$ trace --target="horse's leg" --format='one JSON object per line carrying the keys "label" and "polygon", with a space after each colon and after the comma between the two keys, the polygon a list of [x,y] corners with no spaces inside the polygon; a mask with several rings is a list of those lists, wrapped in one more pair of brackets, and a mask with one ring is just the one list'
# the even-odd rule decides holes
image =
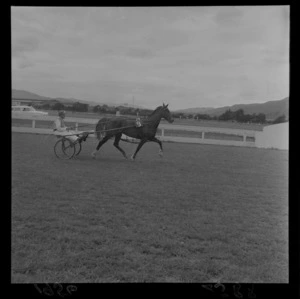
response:
{"label": "horse's leg", "polygon": [[122,134],[123,133],[117,133],[119,134],[115,135],[115,139],[114,143],[113,143],[116,148],[121,152],[126,159],[127,159],[127,156],[124,150],[119,146],[119,142],[121,138]]}
{"label": "horse's leg", "polygon": [[111,137],[106,136],[101,140],[100,140],[96,148],[97,149],[93,151],[92,154],[91,154],[94,159],[96,158],[96,154],[97,152],[103,144],[107,142],[110,138]]}
{"label": "horse's leg", "polygon": [[138,145],[137,148],[135,152],[131,157],[132,160],[134,160],[138,152],[141,148],[143,145],[143,144],[147,142],[147,139],[142,139]]}
{"label": "horse's leg", "polygon": [[163,151],[162,142],[158,139],[155,137],[152,138],[148,140],[158,143],[160,147],[159,154],[162,158],[163,156]]}

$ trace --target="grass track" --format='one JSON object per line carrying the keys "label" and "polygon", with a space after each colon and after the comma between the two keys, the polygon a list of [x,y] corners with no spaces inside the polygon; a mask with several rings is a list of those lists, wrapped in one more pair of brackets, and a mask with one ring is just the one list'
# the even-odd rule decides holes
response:
{"label": "grass track", "polygon": [[[287,175],[288,155],[285,151],[219,146],[164,143],[165,155],[162,159],[158,156],[158,144],[146,143],[139,153],[135,162],[125,160],[110,141],[101,148],[97,160],[92,160],[89,155],[97,143],[93,138],[87,140],[79,157],[75,160],[62,161],[55,158],[53,151],[54,137],[12,133],[12,282],[60,282],[64,283],[87,282],[253,282],[271,282],[282,283],[288,281],[288,180]],[[136,145],[122,143],[122,147],[130,154]]]}

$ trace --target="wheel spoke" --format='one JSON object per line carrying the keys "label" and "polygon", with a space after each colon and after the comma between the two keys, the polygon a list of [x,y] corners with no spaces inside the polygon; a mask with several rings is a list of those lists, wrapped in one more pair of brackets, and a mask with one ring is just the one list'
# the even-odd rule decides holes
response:
{"label": "wheel spoke", "polygon": [[71,141],[65,138],[61,138],[61,139],[57,141],[54,147],[54,151],[56,156],[61,159],[70,159],[74,156],[75,152],[75,147],[76,146],[72,145]]}

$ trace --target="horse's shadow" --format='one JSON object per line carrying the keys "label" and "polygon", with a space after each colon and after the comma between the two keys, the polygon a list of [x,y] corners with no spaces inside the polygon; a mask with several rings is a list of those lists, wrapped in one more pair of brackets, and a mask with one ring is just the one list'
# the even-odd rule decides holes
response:
{"label": "horse's shadow", "polygon": [[95,163],[101,163],[106,162],[104,163],[121,164],[119,163],[126,164],[133,164],[131,165],[140,164],[150,164],[150,165],[157,162],[157,163],[162,164],[169,164],[170,162],[166,157],[162,158],[157,155],[157,157],[153,156],[154,157],[150,159],[148,158],[146,159],[142,157],[133,160],[129,158],[127,159],[119,157],[108,157],[103,155],[103,156],[99,155],[95,160],[90,154],[82,154],[80,155],[75,157],[70,160],[78,161],[89,162],[89,161],[94,164]]}

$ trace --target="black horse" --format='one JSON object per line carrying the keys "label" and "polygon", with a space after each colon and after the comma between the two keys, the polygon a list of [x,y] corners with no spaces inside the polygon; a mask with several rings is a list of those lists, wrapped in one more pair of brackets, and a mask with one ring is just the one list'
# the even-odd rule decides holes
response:
{"label": "black horse", "polygon": [[141,148],[147,141],[151,141],[155,142],[159,144],[160,148],[159,154],[162,156],[163,152],[163,149],[161,141],[155,137],[158,126],[162,118],[166,119],[170,124],[174,121],[168,108],[168,105],[163,104],[163,105],[156,108],[148,117],[148,118],[142,121],[142,126],[137,126],[135,119],[125,118],[127,117],[118,116],[107,118],[103,118],[99,120],[96,126],[96,130],[97,139],[100,140],[95,150],[92,154],[92,158],[96,158],[96,154],[100,147],[105,143],[111,138],[115,136],[114,145],[123,155],[127,160],[127,156],[124,150],[119,146],[119,142],[121,139],[122,133],[130,137],[141,140],[138,145],[135,152],[131,157],[132,160],[134,160],[138,152]]}

